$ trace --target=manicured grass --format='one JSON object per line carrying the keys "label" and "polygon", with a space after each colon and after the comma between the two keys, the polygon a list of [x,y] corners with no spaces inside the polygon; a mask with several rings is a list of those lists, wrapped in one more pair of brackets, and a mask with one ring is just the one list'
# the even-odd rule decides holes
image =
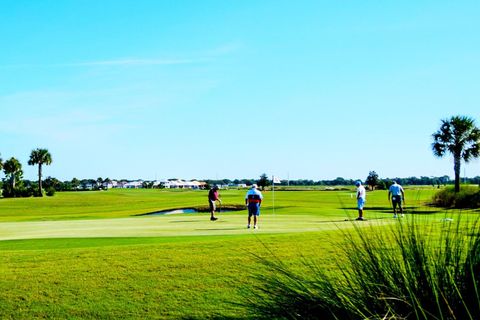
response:
{"label": "manicured grass", "polygon": [[32,198],[0,199],[0,221],[52,220],[92,219],[125,217],[168,209],[206,205],[206,193],[199,191],[159,190],[155,189],[145,190],[136,190],[117,189],[106,191],[78,192],[59,192],[54,197]]}
{"label": "manicured grass", "polygon": [[244,309],[235,305],[241,298],[238,290],[251,281],[250,274],[257,269],[257,262],[252,257],[252,253],[268,256],[274,255],[284,260],[297,259],[300,253],[309,256],[322,252],[329,256],[335,253],[328,239],[335,231],[293,235],[265,235],[260,239],[255,235],[237,236],[162,238],[119,238],[61,239],[6,241],[1,243],[0,260],[0,307],[2,318],[79,318],[98,319],[121,318],[153,319],[167,317],[207,318],[212,316],[225,317],[248,317]]}
{"label": "manicured grass", "polygon": [[[293,265],[305,256],[332,270],[341,254],[337,244],[343,240],[341,230],[352,228],[354,224],[344,219],[356,217],[355,200],[349,191],[275,192],[275,211],[272,192],[266,192],[262,210],[260,229],[256,231],[246,229],[246,211],[219,213],[220,221],[210,222],[207,214],[195,214],[152,216],[134,216],[140,214],[166,209],[206,205],[206,191],[126,190],[112,190],[104,192],[58,193],[52,198],[0,199],[0,238],[5,240],[0,242],[0,318],[75,318],[100,319],[123,318],[139,319],[178,318],[255,318],[242,306],[235,303],[243,302],[240,290],[254,281],[250,275],[261,267],[254,255],[279,259]],[[388,205],[386,191],[368,193],[366,215],[370,220],[363,225],[381,228],[385,224],[394,223]],[[439,221],[444,214],[422,205],[431,197],[432,190],[407,190],[407,205],[424,214],[428,221]],[[224,204],[242,204],[245,190],[222,190],[221,194]]]}
{"label": "manicured grass", "polygon": [[[140,189],[135,190],[116,189],[108,191],[82,192],[59,192],[54,197],[30,198],[0,199],[0,222],[16,221],[99,219],[127,217],[169,209],[205,207],[207,203],[207,191]],[[355,215],[355,193],[353,188],[349,191],[288,191],[264,192],[265,199],[261,211],[268,214],[312,214],[321,216],[329,219],[343,217],[347,214]],[[367,194],[367,210],[372,210],[373,214],[391,212],[387,199],[387,191],[374,191]],[[434,190],[421,188],[407,190],[407,206],[423,206],[424,202],[430,200]],[[224,205],[243,205],[246,190],[220,190]],[[428,209],[430,213],[435,210]]]}

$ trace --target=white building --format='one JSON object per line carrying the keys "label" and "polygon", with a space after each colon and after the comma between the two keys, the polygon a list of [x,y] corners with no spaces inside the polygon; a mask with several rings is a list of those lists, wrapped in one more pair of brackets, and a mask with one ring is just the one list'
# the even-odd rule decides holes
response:
{"label": "white building", "polygon": [[143,186],[143,182],[142,180],[138,180],[136,181],[128,182],[124,184],[123,183],[123,188],[132,189],[142,188]]}
{"label": "white building", "polygon": [[191,189],[201,189],[205,188],[206,183],[204,182],[198,181],[196,180],[188,181],[177,179],[179,180],[171,180],[163,181],[162,183],[164,184],[165,188],[172,188]]}

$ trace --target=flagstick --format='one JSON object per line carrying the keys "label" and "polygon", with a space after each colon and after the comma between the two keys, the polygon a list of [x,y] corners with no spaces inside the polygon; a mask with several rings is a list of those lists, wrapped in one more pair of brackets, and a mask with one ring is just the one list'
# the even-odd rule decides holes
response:
{"label": "flagstick", "polygon": [[275,188],[274,190],[275,181],[274,183],[275,179],[273,175],[272,178],[272,190],[273,206],[273,214],[275,217],[275,192],[274,194],[275,190],[274,192]]}

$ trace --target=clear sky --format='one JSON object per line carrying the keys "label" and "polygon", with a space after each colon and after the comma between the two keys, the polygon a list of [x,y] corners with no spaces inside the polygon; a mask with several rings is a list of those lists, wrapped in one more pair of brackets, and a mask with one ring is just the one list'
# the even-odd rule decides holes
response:
{"label": "clear sky", "polygon": [[[293,179],[365,178],[372,169],[382,177],[432,176],[453,175],[452,158],[436,159],[431,152],[431,135],[439,128],[440,120],[457,114],[471,116],[480,124],[480,1],[384,1],[180,0],[176,1],[114,0],[0,0],[0,153],[4,160],[13,156],[23,162],[25,178],[36,179],[36,168],[27,165],[29,154],[35,147],[47,148],[53,156],[53,165],[44,168],[44,175],[61,179],[110,177],[134,179],[197,178],[257,178],[263,173]],[[476,160],[462,169],[462,176],[480,176],[480,161]]]}

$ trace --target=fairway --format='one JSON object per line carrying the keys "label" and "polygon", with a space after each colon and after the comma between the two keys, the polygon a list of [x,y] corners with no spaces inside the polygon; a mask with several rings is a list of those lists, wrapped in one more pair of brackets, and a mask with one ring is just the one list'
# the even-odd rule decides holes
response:
{"label": "fairway", "polygon": [[[18,204],[8,199],[9,203],[19,205],[19,208],[3,207],[0,211],[0,230],[0,240],[51,238],[143,237],[232,235],[236,234],[263,233],[287,233],[310,232],[335,229],[352,226],[347,222],[357,216],[351,192],[286,192],[266,193],[259,224],[260,229],[255,231],[246,229],[247,211],[231,212],[219,212],[219,221],[211,222],[207,213],[199,213],[137,216],[146,213],[168,208],[172,209],[202,205],[201,198],[205,192],[159,192],[132,190],[114,190],[109,192],[59,194],[58,199],[17,199],[25,202]],[[370,198],[367,203],[367,224],[374,220],[386,220],[390,219],[388,204],[380,195],[386,195],[385,192],[370,193]],[[224,190],[223,195],[225,203],[242,203],[243,191],[233,190]],[[426,192],[417,191],[416,205],[421,205]],[[27,212],[16,216],[16,210]]]}
{"label": "fairway", "polygon": [[[244,276],[262,268],[255,256],[273,257],[294,266],[308,256],[335,273],[335,264],[341,257],[339,244],[343,241],[344,233],[357,226],[372,230],[394,222],[385,191],[368,192],[365,222],[353,221],[357,213],[352,191],[293,191],[265,192],[258,230],[246,229],[247,210],[218,213],[219,220],[211,222],[208,213],[149,215],[145,214],[168,209],[197,208],[206,205],[206,191],[134,190],[111,190],[107,192],[89,192],[59,193],[51,198],[1,199],[0,205],[0,317],[5,318],[149,319],[170,318],[196,319],[215,318],[256,318],[240,305],[242,288],[249,285],[253,279]],[[445,212],[425,206],[434,190],[428,189],[408,189],[407,193],[409,210],[439,224]],[[243,204],[245,190],[222,190],[221,194],[224,206]]]}

